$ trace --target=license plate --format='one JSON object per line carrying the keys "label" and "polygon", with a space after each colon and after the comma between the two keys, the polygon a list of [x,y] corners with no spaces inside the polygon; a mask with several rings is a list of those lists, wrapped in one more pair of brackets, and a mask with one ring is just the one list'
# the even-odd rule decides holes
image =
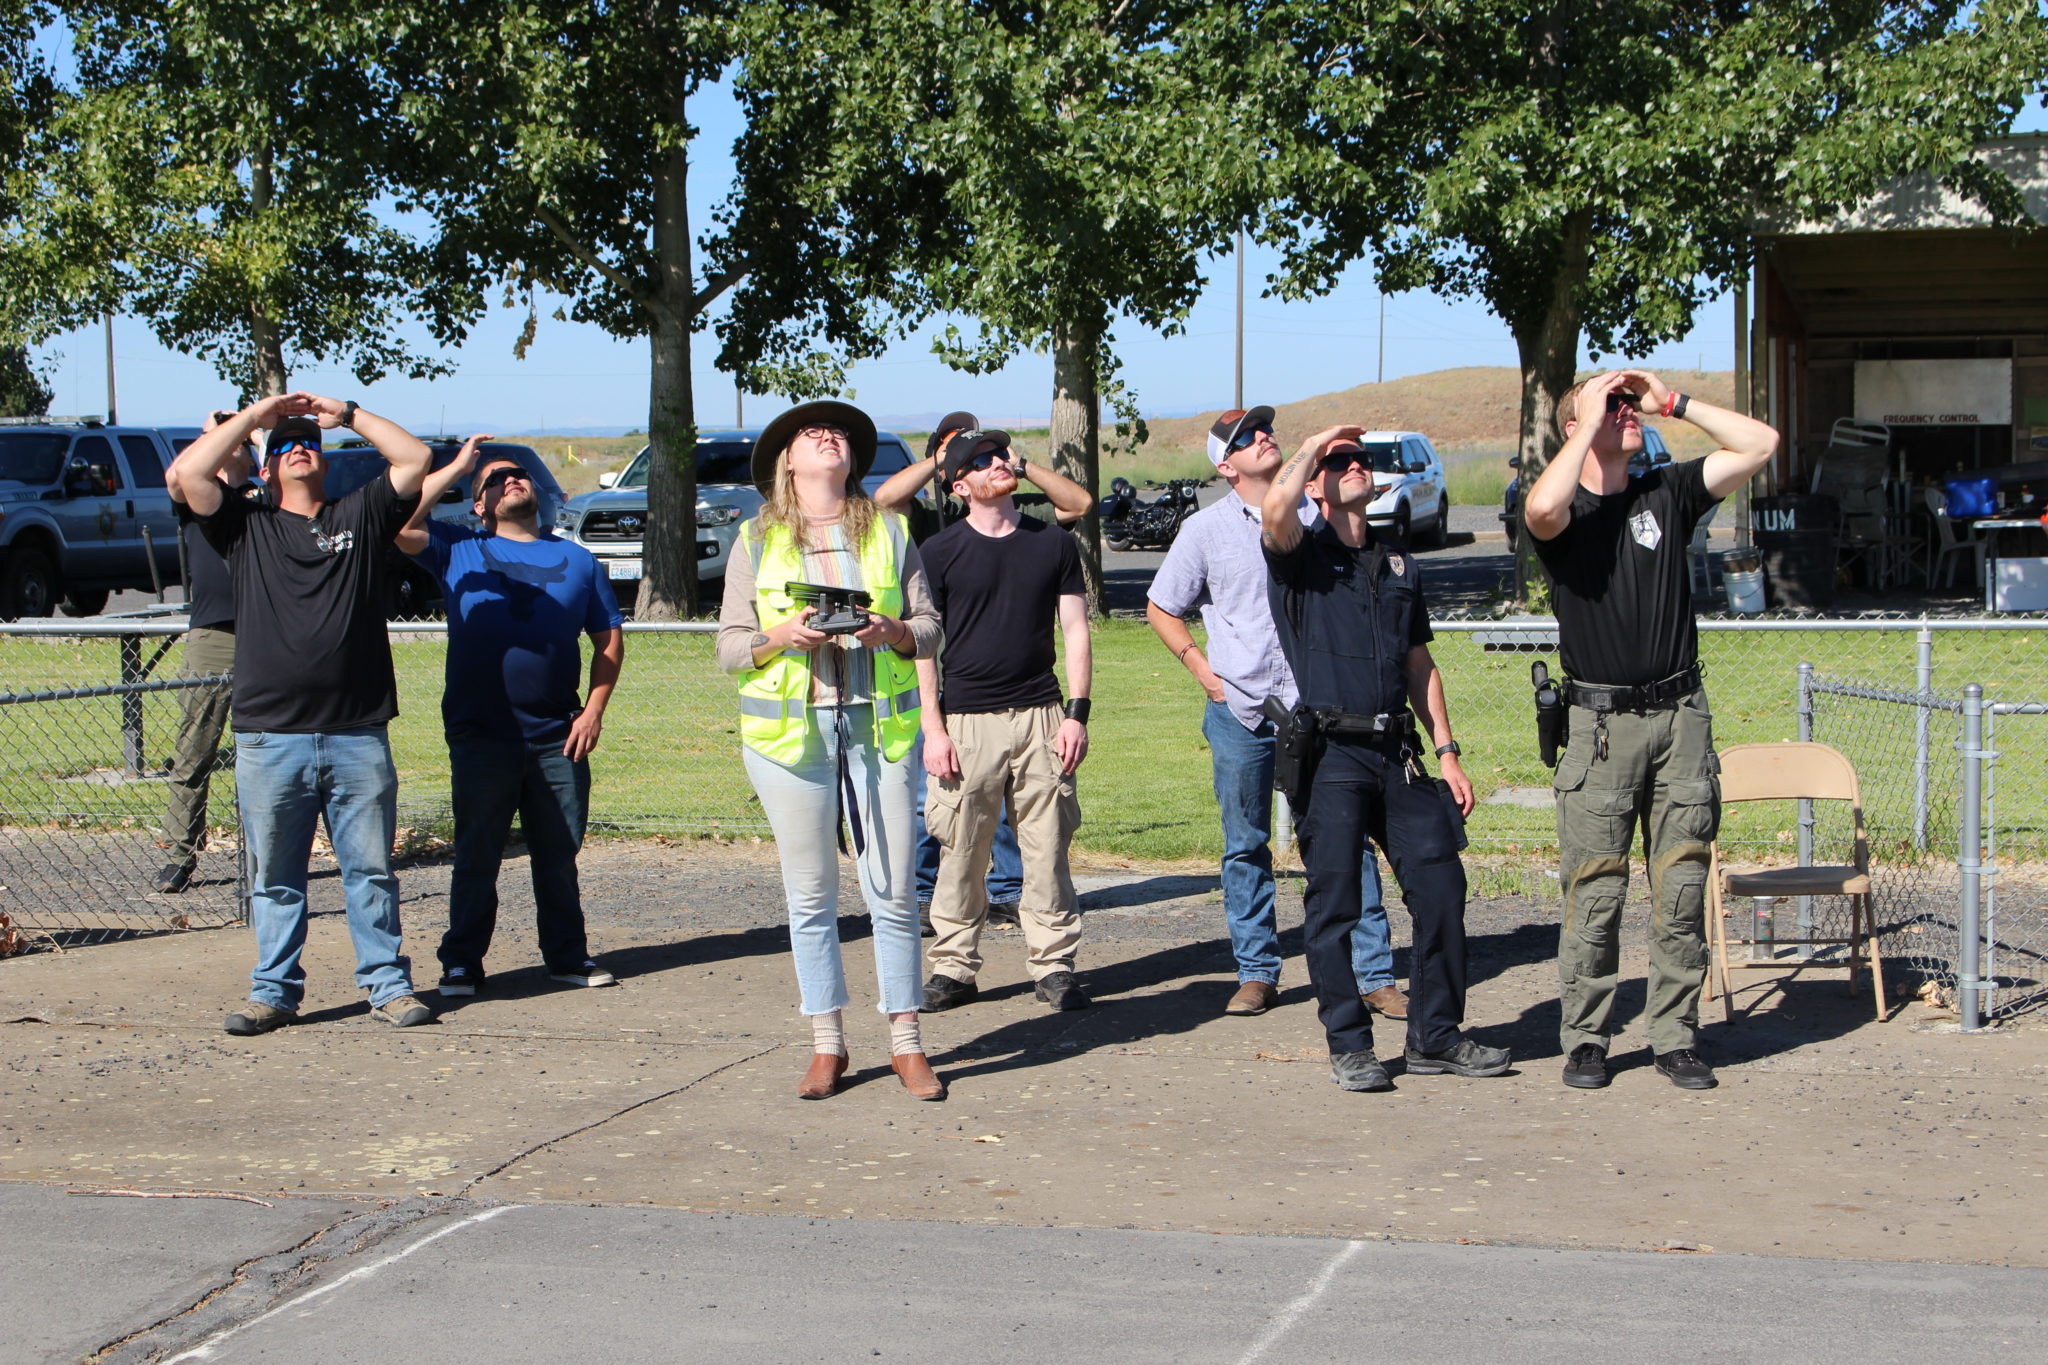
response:
{"label": "license plate", "polygon": [[608,561],[608,572],[611,580],[637,580],[643,577],[643,561],[638,559]]}

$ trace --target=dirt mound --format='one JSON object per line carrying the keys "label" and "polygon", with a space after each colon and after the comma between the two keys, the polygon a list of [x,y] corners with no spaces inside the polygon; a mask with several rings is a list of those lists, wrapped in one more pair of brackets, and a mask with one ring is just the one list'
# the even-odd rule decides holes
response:
{"label": "dirt mound", "polygon": [[[1366,384],[1276,407],[1275,433],[1283,448],[1291,449],[1310,434],[1340,422],[1358,422],[1376,429],[1418,430],[1428,435],[1441,451],[1510,450],[1517,444],[1521,379],[1510,367],[1464,367],[1410,376],[1379,384]],[[1220,409],[1192,418],[1151,420],[1148,450],[1200,452]],[[1658,371],[1666,383],[1725,407],[1732,401],[1732,372]],[[1686,422],[1665,422],[1659,426],[1677,454],[1703,453],[1709,446],[1705,438]],[[1250,403],[1261,401],[1256,393],[1247,396]]]}

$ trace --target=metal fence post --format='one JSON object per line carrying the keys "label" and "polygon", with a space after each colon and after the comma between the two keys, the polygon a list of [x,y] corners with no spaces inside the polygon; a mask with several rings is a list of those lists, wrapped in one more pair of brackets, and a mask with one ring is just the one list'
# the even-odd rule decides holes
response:
{"label": "metal fence post", "polygon": [[[1798,666],[1799,693],[1798,704],[1799,735],[1802,742],[1812,742],[1814,736],[1813,695],[1814,665],[1803,660]],[[1812,800],[1802,799],[1798,802],[1798,860],[1800,866],[1813,866],[1815,814]],[[1812,958],[1814,951],[1811,941],[1816,933],[1812,896],[1797,897],[1797,922],[1800,941],[1795,955],[1802,958]]]}
{"label": "metal fence post", "polygon": [[[1913,834],[1915,849],[1926,850],[1928,840],[1931,709],[1923,705],[1916,710],[1915,727]],[[1933,681],[1933,634],[1924,617],[1916,643],[1916,691],[1923,703],[1931,696]]]}
{"label": "metal fence post", "polygon": [[1959,1005],[1962,1029],[1968,1033],[1982,1027],[1982,982],[1980,978],[1981,922],[1980,886],[1982,829],[1981,822],[1983,711],[1983,688],[1971,683],[1963,689],[1962,786],[1959,819],[1958,867],[1960,879],[1959,961],[1957,967]]}
{"label": "metal fence post", "polygon": [[[142,699],[139,693],[129,692],[122,695],[120,703],[124,771],[128,777],[142,776],[146,759]],[[139,683],[144,675],[141,659],[142,639],[141,635],[122,635],[118,641],[119,673],[123,685]]]}

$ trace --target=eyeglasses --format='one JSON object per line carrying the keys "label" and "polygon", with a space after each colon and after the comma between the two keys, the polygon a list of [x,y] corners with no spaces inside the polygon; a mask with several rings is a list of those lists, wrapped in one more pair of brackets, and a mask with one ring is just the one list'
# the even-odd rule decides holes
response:
{"label": "eyeglasses", "polygon": [[493,470],[481,480],[480,491],[498,488],[510,481],[515,480],[531,485],[531,478],[523,469],[515,466],[502,466]]}
{"label": "eyeglasses", "polygon": [[850,439],[847,431],[841,426],[820,424],[806,427],[799,430],[797,435],[816,441],[823,441],[827,439],[835,439],[844,444]]}
{"label": "eyeglasses", "polygon": [[1008,464],[1011,458],[1011,452],[1006,448],[998,447],[988,450],[976,452],[967,461],[963,467],[963,473],[977,472],[991,468],[998,461]]}
{"label": "eyeglasses", "polygon": [[1233,452],[1249,448],[1261,437],[1272,437],[1272,429],[1269,425],[1241,429],[1232,439],[1229,448]]}
{"label": "eyeglasses", "polygon": [[288,436],[278,440],[274,445],[267,447],[267,456],[276,457],[295,449],[300,449],[319,454],[322,447],[317,443],[301,436]]}
{"label": "eyeglasses", "polygon": [[1615,413],[1625,406],[1637,411],[1641,411],[1641,399],[1639,395],[1624,391],[1613,391],[1608,394],[1606,400],[1606,412]]}

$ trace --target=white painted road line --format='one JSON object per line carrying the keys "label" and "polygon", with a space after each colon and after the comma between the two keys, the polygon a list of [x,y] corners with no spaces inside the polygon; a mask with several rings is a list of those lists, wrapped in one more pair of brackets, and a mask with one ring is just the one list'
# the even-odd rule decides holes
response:
{"label": "white painted road line", "polygon": [[436,1230],[402,1249],[347,1273],[307,1293],[288,1300],[255,1317],[224,1329],[192,1349],[171,1358],[165,1365],[177,1365],[189,1361],[205,1361],[213,1358],[221,1344],[243,1331],[289,1310],[299,1308],[349,1284],[368,1277],[449,1235],[526,1206],[506,1205],[481,1211]]}
{"label": "white painted road line", "polygon": [[1253,1365],[1278,1343],[1297,1321],[1329,1288],[1339,1270],[1362,1250],[1365,1244],[1360,1241],[1350,1241],[1334,1254],[1305,1292],[1282,1308],[1271,1321],[1266,1331],[1239,1360],[1237,1365]]}

